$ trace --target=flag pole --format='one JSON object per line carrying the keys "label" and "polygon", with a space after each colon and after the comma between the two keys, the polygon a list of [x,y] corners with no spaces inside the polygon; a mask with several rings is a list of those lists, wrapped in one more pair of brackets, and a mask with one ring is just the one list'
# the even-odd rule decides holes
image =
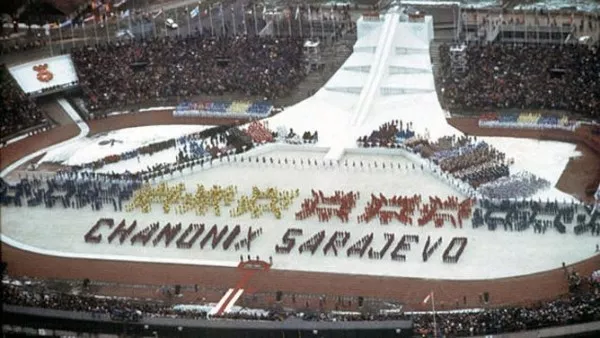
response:
{"label": "flag pole", "polygon": [[177,35],[179,38],[180,34],[180,26],[178,22],[178,12],[176,7],[175,9],[175,21],[177,24]]}
{"label": "flag pole", "polygon": [[297,9],[299,25],[299,33],[301,37],[303,36],[302,23],[302,14],[299,9],[299,5],[297,8]]}
{"label": "flag pole", "polygon": [[110,39],[108,23],[108,14],[105,14],[104,19],[105,17],[104,21],[108,43],[110,43]]}
{"label": "flag pole", "polygon": [[74,24],[72,19],[70,22],[71,35],[72,47],[73,50],[75,47],[75,43],[74,28],[73,26]]}
{"label": "flag pole", "polygon": [[[152,25],[152,31],[153,39],[158,39],[159,37],[157,33],[156,25],[156,21],[154,17],[152,12],[149,13],[149,18],[152,17],[152,18],[150,21],[150,22]],[[128,15],[129,21],[131,16],[129,15],[129,17]]]}
{"label": "flag pole", "polygon": [[248,35],[248,33],[246,23],[246,14],[245,9],[243,3],[241,4],[242,10],[243,19],[244,35]]}
{"label": "flag pole", "polygon": [[312,16],[311,9],[312,5],[309,5],[308,10],[308,17],[310,32],[310,37],[313,38],[313,33]]}
{"label": "flag pole", "polygon": [[198,17],[199,31],[201,36],[203,36],[203,26],[201,18],[202,14],[202,10],[200,9],[199,5],[197,6],[198,10]]}
{"label": "flag pole", "polygon": [[211,29],[211,36],[214,36],[214,30],[212,14],[212,4],[209,4],[209,8],[208,13],[209,11],[209,17]]}
{"label": "flag pole", "polygon": [[51,35],[51,27],[49,23],[48,24],[47,33],[49,41],[49,44],[51,56],[53,56],[52,38]]}
{"label": "flag pole", "polygon": [[187,24],[188,28],[187,31],[187,35],[189,36],[191,35],[190,28],[191,30],[190,19],[191,12],[190,14],[189,9],[187,5],[185,8],[185,9],[187,20]]}
{"label": "flag pole", "polygon": [[231,10],[232,16],[232,23],[234,36],[237,36],[237,29],[236,27],[237,25],[235,17],[235,8],[233,4]]}
{"label": "flag pole", "polygon": [[321,26],[321,36],[320,40],[323,41],[325,37],[324,30],[324,23],[323,19],[324,19],[323,7],[322,4],[319,11]]}
{"label": "flag pole", "polygon": [[64,47],[63,43],[64,44],[62,33],[62,29],[61,28],[62,25],[59,20],[58,23],[58,24],[60,43],[61,49],[59,55],[62,54],[63,54]]}
{"label": "flag pole", "polygon": [[219,3],[219,8],[221,20],[221,35],[224,36],[225,36],[225,15],[224,15],[222,2]]}
{"label": "flag pole", "polygon": [[437,337],[437,328],[436,317],[435,302],[434,293],[432,290],[431,294],[432,302],[433,322],[434,332],[434,337]]}
{"label": "flag pole", "polygon": [[255,33],[258,37],[259,34],[258,30],[258,26],[256,12],[256,6],[257,5],[253,4],[253,11],[254,23]]}
{"label": "flag pole", "polygon": [[97,46],[99,44],[99,40],[97,32],[97,20],[95,15],[94,18],[94,32],[96,43]]}
{"label": "flag pole", "polygon": [[82,22],[81,27],[83,32],[84,38],[84,45],[87,46],[87,36],[85,26],[85,17],[83,22],[82,20]]}

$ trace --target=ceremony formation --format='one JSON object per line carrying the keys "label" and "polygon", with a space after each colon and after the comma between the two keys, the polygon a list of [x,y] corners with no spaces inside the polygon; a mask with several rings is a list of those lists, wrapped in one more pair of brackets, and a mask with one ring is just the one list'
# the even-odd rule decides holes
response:
{"label": "ceremony formation", "polygon": [[530,336],[593,335],[600,330],[600,127],[597,112],[600,102],[599,56],[600,20],[586,7],[552,9],[507,2],[500,11],[472,0],[465,4],[378,2],[317,3],[129,1],[33,1],[20,8],[8,2],[0,32],[0,237],[2,243],[3,333],[62,336],[169,337],[341,337],[350,336],[405,337]]}

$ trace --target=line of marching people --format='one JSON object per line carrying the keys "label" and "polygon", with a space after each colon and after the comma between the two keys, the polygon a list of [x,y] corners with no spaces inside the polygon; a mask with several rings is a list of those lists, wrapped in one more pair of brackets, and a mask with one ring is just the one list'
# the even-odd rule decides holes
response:
{"label": "line of marching people", "polygon": [[328,197],[324,195],[322,190],[315,191],[314,188],[311,192],[312,198],[304,200],[301,205],[301,210],[295,214],[296,220],[302,220],[310,217],[316,214],[320,222],[329,222],[334,216],[346,224],[349,220],[350,212],[356,205],[356,201],[360,198],[360,194],[352,192],[335,191],[333,195]]}
{"label": "line of marching people", "polygon": [[[365,207],[363,214],[357,216],[358,223],[367,223],[378,217],[381,225],[388,225],[391,221],[396,220],[405,225],[413,225],[413,218],[418,210],[419,217],[416,222],[420,226],[424,226],[433,220],[436,227],[440,227],[449,222],[454,227],[458,227],[462,228],[462,223],[463,219],[469,218],[474,201],[470,199],[460,201],[456,196],[450,196],[443,200],[437,196],[429,196],[429,203],[422,203],[422,199],[421,195],[407,196],[395,196],[388,198],[381,193],[377,196],[371,193],[371,199]],[[393,207],[397,210],[385,210],[384,207]],[[456,216],[446,213],[449,211],[456,212]]]}
{"label": "line of marching people", "polygon": [[55,175],[43,178],[39,177],[21,177],[20,181],[12,186],[4,181],[0,188],[0,202],[4,205],[22,206],[24,200],[29,207],[44,205],[48,209],[56,206],[79,209],[90,206],[94,210],[102,210],[106,205],[111,206],[114,211],[122,211],[124,203],[133,196],[133,192],[141,186],[141,182],[133,177],[123,177],[115,178],[109,175],[96,175],[86,172],[59,172]]}

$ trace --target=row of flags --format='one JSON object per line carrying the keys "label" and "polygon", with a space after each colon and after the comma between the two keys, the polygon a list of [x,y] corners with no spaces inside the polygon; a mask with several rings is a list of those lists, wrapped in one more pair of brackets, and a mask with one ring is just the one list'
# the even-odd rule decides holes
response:
{"label": "row of flags", "polygon": [[[94,22],[94,34],[98,42],[98,36],[95,23],[107,21],[111,17],[115,17],[117,21],[129,18],[130,21],[134,14],[129,8],[119,13],[110,10],[123,6],[128,0],[122,0],[110,6],[105,4],[100,0],[91,0],[92,6],[94,13],[87,16],[82,21],[84,40],[87,39],[85,25]],[[191,27],[190,20],[198,17],[201,26],[201,16],[209,16],[211,33],[214,34],[215,27],[213,25],[212,10],[218,6],[214,4],[203,10],[197,5],[189,12],[188,21],[188,27]],[[58,29],[62,41],[62,34],[61,29],[69,26],[73,30],[74,23],[70,18],[62,22],[50,23],[45,26],[46,35],[50,36],[50,29]],[[226,22],[223,10],[223,4],[219,2],[218,7],[218,11],[221,18],[221,27],[222,31],[226,31]],[[246,11],[242,3],[242,23],[244,31],[247,35],[248,31],[246,25]],[[144,14],[151,15],[154,20],[166,13],[162,8],[157,11]],[[254,28],[258,34],[257,12],[255,4],[250,12],[254,15]],[[308,6],[308,13],[311,37],[313,32],[312,21],[313,18],[311,6]],[[302,16],[300,6],[297,6],[293,18],[298,21]],[[236,22],[235,15],[235,10],[233,6],[231,8],[232,21]],[[104,25],[106,29],[106,37],[110,42],[110,33],[107,25]],[[292,16],[290,10],[285,15],[289,23]],[[262,10],[263,16],[268,14],[265,6]],[[233,25],[234,34],[237,34],[236,29],[237,25]],[[177,11],[175,11],[175,21],[177,21]],[[291,36],[291,25],[289,25],[289,33]],[[279,24],[276,20],[277,29],[279,30]],[[156,27],[153,26],[154,33],[156,34]],[[302,25],[300,22],[300,29],[302,33]],[[142,35],[144,35],[144,31],[142,26]],[[324,12],[321,8],[320,12]],[[331,11],[333,14],[333,7]]]}

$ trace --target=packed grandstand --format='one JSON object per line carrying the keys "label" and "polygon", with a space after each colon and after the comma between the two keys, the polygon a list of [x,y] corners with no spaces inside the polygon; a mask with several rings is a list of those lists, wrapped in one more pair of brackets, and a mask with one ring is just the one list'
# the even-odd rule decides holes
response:
{"label": "packed grandstand", "polygon": [[[11,311],[61,310],[66,324],[73,312],[92,316],[93,321],[123,323],[148,329],[148,320],[158,318],[221,322],[280,323],[299,332],[307,328],[297,322],[330,323],[344,330],[344,323],[366,323],[351,330],[372,329],[373,322],[407,322],[411,332],[393,331],[408,336],[478,336],[561,327],[588,333],[599,328],[571,325],[600,322],[600,77],[600,19],[586,11],[564,10],[466,8],[452,4],[345,3],[291,4],[234,1],[213,3],[150,1],[142,5],[127,1],[53,1],[42,1],[46,14],[12,4],[1,31],[0,108],[0,195],[2,235],[3,304]],[[5,332],[28,326],[17,320]],[[332,328],[308,330],[315,336]],[[39,21],[27,28],[21,23]]]}

